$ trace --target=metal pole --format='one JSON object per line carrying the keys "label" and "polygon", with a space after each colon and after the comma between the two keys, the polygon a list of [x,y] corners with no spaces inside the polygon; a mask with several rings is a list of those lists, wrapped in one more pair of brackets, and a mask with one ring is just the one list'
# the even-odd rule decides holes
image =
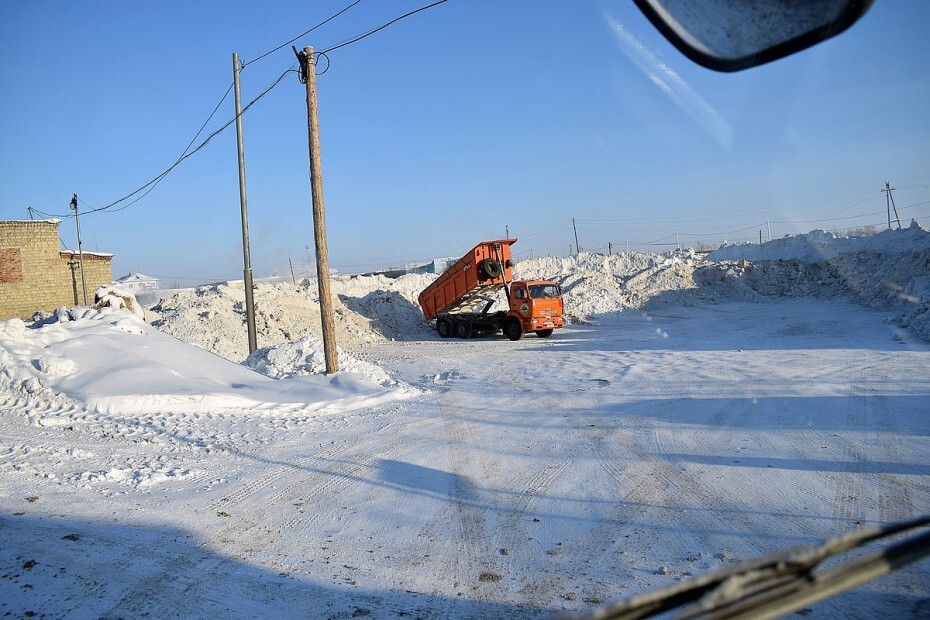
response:
{"label": "metal pole", "polygon": [[573,226],[575,240],[576,254],[580,253],[581,249],[580,245],[578,241],[578,237],[577,230],[575,222],[575,218],[572,218],[572,222]]}
{"label": "metal pole", "polygon": [[887,222],[887,227],[890,231],[891,227],[891,219],[890,196],[890,184],[886,181],[885,191],[883,190],[886,194],[886,200]]}
{"label": "metal pole", "polygon": [[244,156],[241,114],[242,116],[240,89],[240,64],[238,54],[234,52],[233,57],[235,101],[238,157],[239,186],[243,243],[244,277],[245,300],[249,347],[249,354],[254,353],[257,349],[257,341],[253,292],[253,283],[250,256],[246,191],[245,165]]}
{"label": "metal pole", "polygon": [[886,182],[886,189],[884,190],[886,193],[886,205],[890,205],[888,212],[888,228],[891,229],[891,213],[893,209],[895,220],[898,225],[898,229],[901,230],[901,225],[897,210],[894,202],[892,192],[896,188],[891,188],[889,182]]}
{"label": "metal pole", "polygon": [[78,212],[78,200],[76,194],[74,192],[70,205],[75,212],[75,216],[79,254],[79,259],[81,274],[83,297],[83,302],[85,306],[88,304],[87,297],[87,291],[85,273],[83,259],[82,242]]}
{"label": "metal pole", "polygon": [[321,164],[321,154],[319,136],[318,105],[316,86],[315,61],[312,47],[307,46],[299,56],[303,67],[303,77],[306,81],[306,98],[308,114],[308,129],[313,222],[316,254],[317,272],[326,373],[331,374],[338,371],[338,365],[332,302],[330,287],[325,219],[324,199]]}
{"label": "metal pole", "polygon": [[296,284],[296,277],[294,273],[293,264],[291,257],[290,259],[289,257],[289,262],[290,270],[292,277],[292,282],[295,286]]}

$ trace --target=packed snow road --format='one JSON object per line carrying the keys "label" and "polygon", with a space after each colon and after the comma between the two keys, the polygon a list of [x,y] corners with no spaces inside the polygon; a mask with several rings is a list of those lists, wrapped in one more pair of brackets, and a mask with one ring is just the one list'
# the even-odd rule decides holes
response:
{"label": "packed snow road", "polygon": [[[785,301],[771,304],[738,304],[605,318],[595,325],[573,327],[546,341],[529,337],[516,344],[500,340],[427,342],[382,349],[383,359],[406,379],[438,383],[441,393],[416,405],[425,417],[440,417],[446,422],[448,458],[456,474],[474,482],[467,502],[455,501],[451,512],[471,524],[453,529],[452,542],[480,552],[471,571],[488,570],[513,577],[505,588],[508,601],[546,606],[621,597],[733,561],[803,542],[814,542],[860,524],[901,520],[927,511],[930,444],[930,360],[926,346],[910,344],[881,321],[880,316],[843,303]],[[893,604],[892,592],[905,592],[899,612],[908,616],[915,602],[930,595],[926,567],[845,596],[845,602],[825,603],[820,611],[867,617]],[[461,505],[480,507],[474,516]]]}
{"label": "packed snow road", "polygon": [[[591,324],[569,326],[547,339],[408,340],[371,346],[365,357],[426,394],[318,416],[270,411],[194,415],[146,413],[140,427],[99,414],[85,416],[81,425],[31,426],[7,410],[0,417],[7,450],[0,457],[6,495],[0,501],[0,613],[86,617],[223,616],[530,618],[565,609],[578,612],[734,562],[800,543],[814,543],[860,525],[907,519],[930,510],[930,346],[913,342],[878,314],[844,302],[791,300],[608,315]],[[925,617],[930,610],[930,566],[926,561],[813,607],[808,617]],[[128,472],[149,472],[144,484],[127,484],[116,461],[133,462]],[[77,460],[84,470],[103,469],[99,477],[74,475]]]}

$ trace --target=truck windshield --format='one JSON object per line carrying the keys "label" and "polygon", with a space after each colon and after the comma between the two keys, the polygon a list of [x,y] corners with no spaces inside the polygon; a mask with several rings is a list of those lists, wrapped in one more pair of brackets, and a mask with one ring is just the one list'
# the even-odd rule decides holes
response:
{"label": "truck windshield", "polygon": [[535,299],[546,298],[555,298],[560,296],[559,290],[557,286],[553,284],[537,284],[535,285],[530,285],[529,288],[530,297]]}

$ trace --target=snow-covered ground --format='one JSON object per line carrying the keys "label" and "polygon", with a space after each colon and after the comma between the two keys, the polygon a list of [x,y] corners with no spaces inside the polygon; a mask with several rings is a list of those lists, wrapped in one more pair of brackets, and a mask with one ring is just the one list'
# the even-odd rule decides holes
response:
{"label": "snow-covered ground", "polygon": [[[346,278],[336,281],[342,373],[322,376],[314,283],[259,285],[259,351],[247,359],[241,299],[233,287],[214,287],[178,294],[154,307],[155,329],[124,309],[77,309],[32,325],[6,320],[0,331],[0,615],[57,617],[536,617],[560,610],[579,611],[797,543],[814,543],[860,525],[900,520],[930,512],[930,298],[927,293],[930,234],[916,227],[829,252],[746,262],[746,253],[699,261],[691,252],[537,259],[516,265],[520,277],[552,277],[562,284],[573,323],[550,338],[441,340],[424,322],[414,300],[431,276]],[[813,607],[803,615],[830,618],[925,617],[930,613],[930,563],[925,561]]]}

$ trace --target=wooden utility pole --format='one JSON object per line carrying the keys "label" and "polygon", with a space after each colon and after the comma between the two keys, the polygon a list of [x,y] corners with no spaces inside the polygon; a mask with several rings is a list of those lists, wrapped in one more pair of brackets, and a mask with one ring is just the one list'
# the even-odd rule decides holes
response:
{"label": "wooden utility pole", "polygon": [[306,99],[308,115],[308,128],[312,208],[318,284],[326,373],[331,374],[338,371],[338,365],[335,334],[335,327],[330,289],[327,243],[325,225],[325,216],[319,135],[318,106],[316,87],[315,63],[313,48],[309,46],[297,55],[301,63],[301,79],[306,85]]}
{"label": "wooden utility pole", "polygon": [[612,242],[609,241],[608,244],[608,254],[609,256],[612,255]]}
{"label": "wooden utility pole", "polygon": [[290,270],[292,277],[292,282],[295,286],[296,284],[296,278],[293,267],[293,263],[291,258],[289,258],[289,262]]}
{"label": "wooden utility pole", "polygon": [[581,247],[578,241],[578,237],[577,230],[575,222],[575,218],[572,218],[572,222],[574,233],[575,241],[576,255],[581,252]]}
{"label": "wooden utility pole", "polygon": [[235,101],[238,159],[239,187],[243,243],[244,277],[245,301],[249,348],[250,355],[257,350],[257,340],[253,291],[253,281],[251,268],[247,210],[245,170],[241,114],[242,116],[240,90],[240,64],[238,54],[234,52],[233,57]]}

